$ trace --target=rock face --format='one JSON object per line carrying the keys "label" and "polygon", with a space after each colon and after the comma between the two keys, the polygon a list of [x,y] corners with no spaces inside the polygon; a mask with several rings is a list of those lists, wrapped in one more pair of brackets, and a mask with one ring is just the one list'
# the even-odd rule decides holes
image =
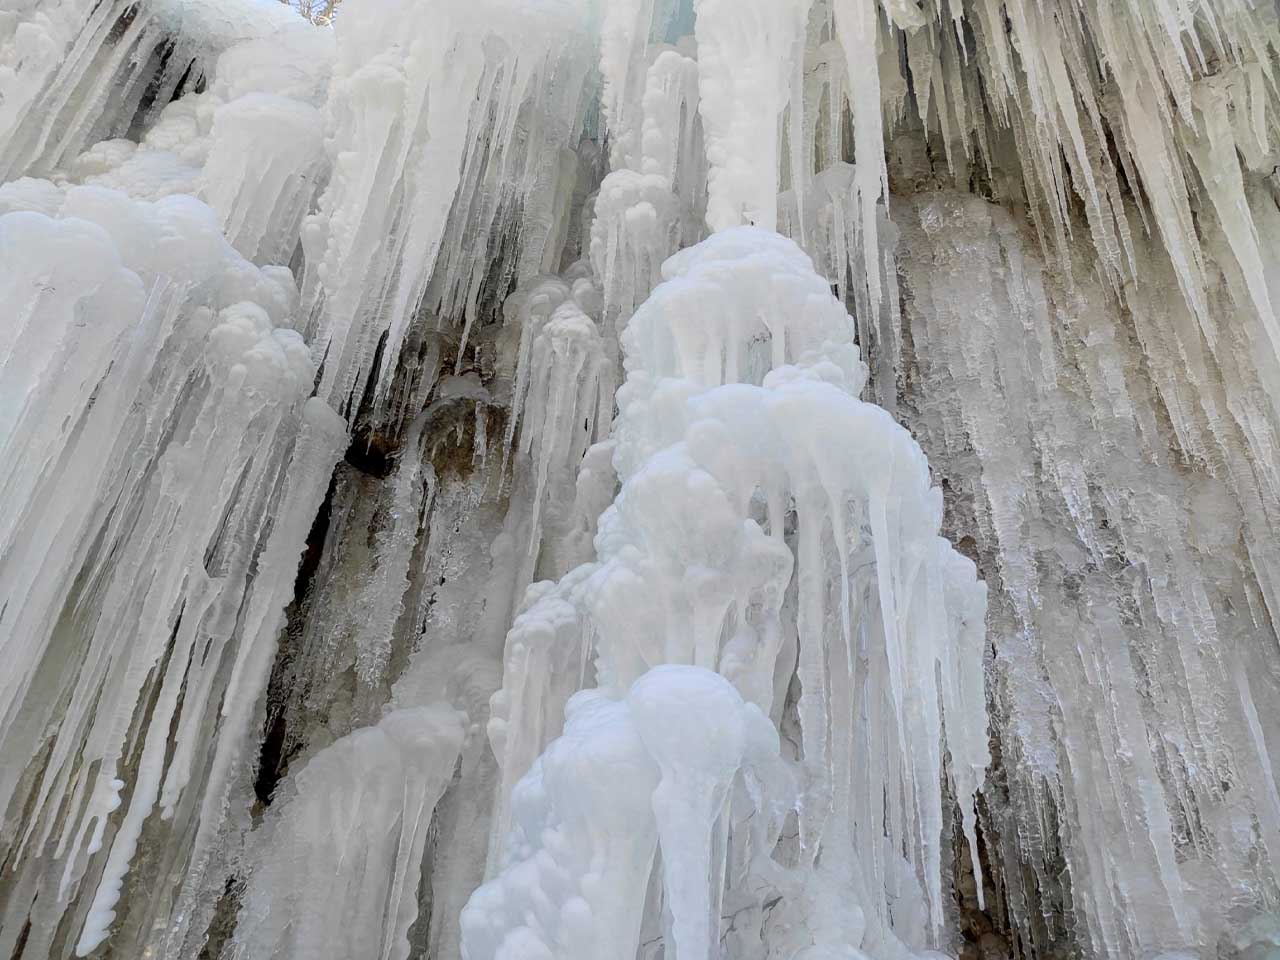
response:
{"label": "rock face", "polygon": [[744,960],[1262,957],[1280,949],[1280,634],[1280,182],[1280,25],[1273,3],[1198,0],[346,0],[330,28],[251,0],[0,0],[0,959]]}

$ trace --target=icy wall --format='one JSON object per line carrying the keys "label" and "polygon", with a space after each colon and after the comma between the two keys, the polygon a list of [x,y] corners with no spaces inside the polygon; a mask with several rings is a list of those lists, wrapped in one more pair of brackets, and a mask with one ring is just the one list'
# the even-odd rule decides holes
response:
{"label": "icy wall", "polygon": [[1280,23],[1271,0],[346,0],[331,29],[250,0],[0,0],[0,960],[84,957],[181,960],[842,960],[1263,957],[1280,948],[1280,800],[1272,756],[1280,747],[1280,221]]}

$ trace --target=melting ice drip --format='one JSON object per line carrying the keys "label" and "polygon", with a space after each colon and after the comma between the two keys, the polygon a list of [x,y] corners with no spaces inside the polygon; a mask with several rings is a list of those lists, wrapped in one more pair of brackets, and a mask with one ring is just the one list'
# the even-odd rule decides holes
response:
{"label": "melting ice drip", "polygon": [[[660,859],[668,957],[705,958],[756,955],[764,943],[813,948],[815,958],[860,948],[892,957],[939,934],[943,915],[940,854],[944,741],[971,845],[975,842],[972,798],[987,762],[981,658],[986,593],[971,564],[938,535],[942,505],[917,444],[881,409],[856,399],[866,375],[853,342],[853,322],[795,243],[764,229],[725,230],[667,260],[661,284],[630,321],[622,338],[628,380],[619,392],[613,454],[622,489],[599,523],[597,559],[536,596],[508,636],[508,670],[489,731],[509,787],[495,818],[495,849],[507,850],[497,875],[474,895],[462,917],[466,957],[635,957],[649,912],[645,892]],[[598,688],[564,701],[563,675],[594,652]],[[795,774],[784,760],[776,726],[798,721],[801,756]],[[827,896],[845,904],[829,916],[804,910],[802,902]],[[545,750],[536,732],[556,729],[563,709],[566,733]],[[747,918],[722,927],[722,907]],[[787,905],[773,915],[763,905],[777,896]]]}

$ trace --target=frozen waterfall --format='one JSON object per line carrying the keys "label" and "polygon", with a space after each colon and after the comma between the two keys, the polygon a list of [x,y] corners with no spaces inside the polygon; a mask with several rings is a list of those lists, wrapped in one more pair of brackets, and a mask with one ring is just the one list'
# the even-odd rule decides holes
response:
{"label": "frozen waterfall", "polygon": [[346,0],[323,26],[272,0],[0,0],[0,960],[1258,960],[1280,954],[1280,150],[1280,12],[1275,0]]}

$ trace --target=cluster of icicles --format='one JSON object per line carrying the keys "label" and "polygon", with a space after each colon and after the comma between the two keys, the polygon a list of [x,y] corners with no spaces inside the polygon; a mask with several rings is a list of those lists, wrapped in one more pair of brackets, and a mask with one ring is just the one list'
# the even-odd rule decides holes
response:
{"label": "cluster of icicles", "polygon": [[[242,804],[247,753],[305,538],[347,436],[337,410],[353,412],[376,344],[394,357],[426,301],[470,328],[487,262],[465,239],[509,211],[508,193],[519,190],[525,247],[514,273],[535,276],[555,232],[556,169],[532,149],[522,172],[510,142],[536,88],[550,144],[570,136],[585,57],[560,43],[589,20],[576,6],[439,5],[448,22],[423,33],[420,109],[401,108],[408,64],[388,59],[394,16],[348,33],[327,108],[351,133],[306,221],[320,171],[317,59],[329,40],[296,23],[228,45],[206,91],[177,100],[152,121],[141,143],[106,139],[59,167],[78,131],[47,112],[54,177],[1,187],[4,299],[23,316],[6,341],[4,605],[4,795],[9,851],[0,953],[33,957],[92,954],[116,935],[186,957],[213,918],[207,892],[231,868],[242,876],[229,957],[408,957],[432,815],[476,721],[450,695],[402,684],[380,718],[318,751],[290,777],[234,864],[225,852],[250,825]],[[851,318],[795,243],[763,228],[725,229],[665,263],[665,282],[645,301],[667,242],[656,207],[638,208],[619,168],[591,232],[603,277],[620,277],[602,300],[590,274],[544,283],[513,301],[521,338],[507,446],[532,470],[528,555],[537,556],[551,474],[595,463],[605,485],[574,552],[597,555],[553,584],[535,585],[506,642],[505,670],[486,732],[500,769],[489,841],[490,877],[462,911],[458,948],[466,958],[626,957],[661,942],[668,957],[842,955],[859,948],[892,958],[943,940],[944,749],[976,863],[974,795],[988,759],[981,656],[985,587],[938,533],[943,505],[916,444],[882,410],[856,400],[866,381]],[[371,385],[374,403],[418,412],[393,482],[394,517],[360,605],[358,675],[385,670],[424,493],[419,451],[435,380],[392,398],[396,366],[384,363]],[[682,200],[670,185],[692,144],[664,116],[687,106],[688,84],[648,96],[648,194],[668,215]],[[712,192],[727,228],[735,198],[771,203],[771,183],[713,160]],[[158,876],[186,879],[146,892],[128,885],[142,853],[166,857]],[[300,296],[287,269],[252,265],[285,255],[298,234],[307,259]],[[102,44],[108,56],[166,21],[143,8],[134,36]],[[788,711],[800,723],[800,743],[784,751],[777,731]],[[688,58],[674,55],[654,76],[688,77]],[[489,110],[458,113],[474,90],[489,91]],[[403,152],[394,178],[377,159]],[[609,251],[611,223],[629,247]],[[515,55],[536,36],[546,52]],[[187,839],[156,844],[157,829]]]}

